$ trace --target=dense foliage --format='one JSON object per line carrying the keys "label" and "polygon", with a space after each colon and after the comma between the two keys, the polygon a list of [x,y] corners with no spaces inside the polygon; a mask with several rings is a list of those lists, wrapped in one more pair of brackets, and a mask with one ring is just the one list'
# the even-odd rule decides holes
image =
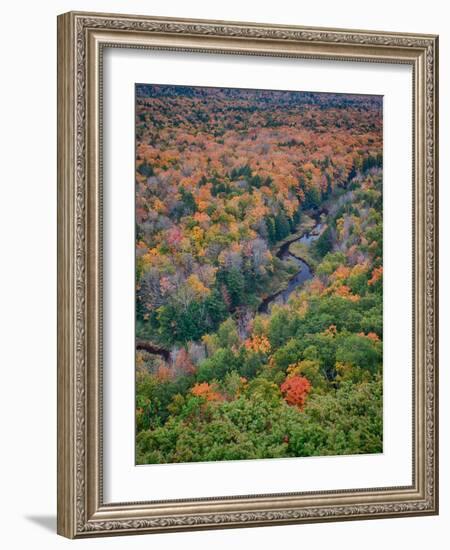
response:
{"label": "dense foliage", "polygon": [[[379,97],[266,91],[139,85],[137,89],[136,232],[136,315],[137,319],[136,384],[137,460],[138,464],[382,452],[382,132],[381,101]],[[271,298],[290,286],[299,268],[293,260],[299,255],[306,260],[314,276],[289,290],[289,300],[279,303]],[[316,233],[302,244],[302,234]],[[281,255],[284,245],[291,254]]]}

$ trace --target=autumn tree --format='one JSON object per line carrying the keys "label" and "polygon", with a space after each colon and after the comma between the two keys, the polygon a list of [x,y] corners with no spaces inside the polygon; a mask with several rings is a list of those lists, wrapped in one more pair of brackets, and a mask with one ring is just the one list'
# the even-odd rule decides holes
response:
{"label": "autumn tree", "polygon": [[307,397],[311,389],[311,385],[308,379],[302,376],[296,375],[289,375],[280,387],[282,393],[288,405],[295,406],[301,410],[304,408]]}

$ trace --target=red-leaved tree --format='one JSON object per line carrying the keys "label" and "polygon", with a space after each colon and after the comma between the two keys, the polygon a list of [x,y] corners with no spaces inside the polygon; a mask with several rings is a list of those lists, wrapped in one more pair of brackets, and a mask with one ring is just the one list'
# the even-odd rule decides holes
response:
{"label": "red-leaved tree", "polygon": [[295,375],[293,376],[288,376],[281,386],[280,388],[285,400],[289,405],[298,407],[301,411],[305,404],[308,395],[312,387],[308,379],[302,376]]}

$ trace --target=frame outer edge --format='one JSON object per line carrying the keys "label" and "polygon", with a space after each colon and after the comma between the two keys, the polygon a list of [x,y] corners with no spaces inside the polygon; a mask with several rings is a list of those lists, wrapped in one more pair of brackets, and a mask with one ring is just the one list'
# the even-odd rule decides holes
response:
{"label": "frame outer edge", "polygon": [[434,154],[433,158],[434,176],[433,186],[434,204],[433,219],[434,217],[434,259],[433,268],[434,290],[434,324],[433,328],[434,338],[434,384],[433,388],[434,394],[434,483],[434,511],[435,515],[439,515],[439,497],[440,493],[439,478],[439,287],[440,283],[439,278],[440,274],[439,269],[439,96],[440,92],[439,87],[439,37],[438,35],[433,38],[434,65],[433,70],[433,88],[434,92],[433,103],[433,136]]}
{"label": "frame outer edge", "polygon": [[[69,538],[198,529],[210,529],[324,521],[335,521],[432,514],[438,513],[437,381],[438,339],[437,209],[438,189],[437,161],[438,71],[438,36],[337,29],[323,29],[265,24],[165,18],[79,12],[69,12],[58,17],[58,525],[58,533]],[[427,357],[426,421],[426,457],[423,472],[426,494],[411,502],[403,502],[388,499],[381,503],[326,506],[322,504],[304,509],[263,511],[255,510],[232,513],[212,512],[185,515],[171,514],[152,518],[147,516],[143,507],[135,518],[122,515],[123,509],[114,517],[96,518],[88,508],[93,480],[86,457],[89,452],[87,405],[89,401],[88,372],[90,324],[87,320],[87,273],[90,263],[86,240],[89,236],[89,214],[92,206],[85,202],[89,197],[86,166],[87,155],[85,130],[89,125],[86,119],[86,29],[103,29],[115,32],[125,30],[161,33],[172,36],[216,36],[241,39],[330,44],[334,47],[342,43],[351,46],[373,46],[379,53],[384,46],[401,51],[427,52],[424,73],[426,87],[419,91],[424,103],[425,127],[421,125],[426,149],[419,155],[426,173],[425,206],[426,259],[424,263],[427,295],[426,329]]]}
{"label": "frame outer edge", "polygon": [[57,91],[58,95],[57,114],[58,157],[57,166],[57,250],[58,254],[57,267],[57,404],[57,533],[68,538],[74,538],[76,533],[75,508],[75,474],[74,409],[76,402],[74,391],[75,384],[74,345],[74,323],[73,318],[75,289],[74,284],[74,202],[73,191],[75,187],[73,165],[75,145],[74,136],[75,117],[74,112],[74,91],[72,81],[74,62],[74,54],[71,45],[73,38],[73,19],[69,13],[57,17]]}

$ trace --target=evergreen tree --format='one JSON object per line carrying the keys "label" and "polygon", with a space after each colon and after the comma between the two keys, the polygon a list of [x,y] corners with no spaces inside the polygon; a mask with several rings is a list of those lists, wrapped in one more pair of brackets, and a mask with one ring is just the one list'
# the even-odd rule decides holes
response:
{"label": "evergreen tree", "polygon": [[275,232],[276,240],[281,240],[285,238],[290,232],[290,227],[288,219],[286,215],[282,209],[275,218]]}
{"label": "evergreen tree", "polygon": [[181,198],[184,204],[184,208],[186,213],[191,214],[195,212],[197,210],[194,196],[191,191],[186,191],[184,187],[182,185],[179,189],[181,196]]}
{"label": "evergreen tree", "polygon": [[320,236],[317,240],[315,244],[315,248],[317,252],[320,257],[324,257],[326,254],[332,250],[332,238],[331,231],[329,227],[327,227]]}
{"label": "evergreen tree", "polygon": [[270,244],[274,244],[277,241],[275,227],[275,222],[273,217],[267,217],[265,220],[266,225],[267,229],[268,239]]}
{"label": "evergreen tree", "polygon": [[142,175],[148,178],[154,175],[154,171],[151,165],[148,164],[145,160],[137,169],[138,172]]}

